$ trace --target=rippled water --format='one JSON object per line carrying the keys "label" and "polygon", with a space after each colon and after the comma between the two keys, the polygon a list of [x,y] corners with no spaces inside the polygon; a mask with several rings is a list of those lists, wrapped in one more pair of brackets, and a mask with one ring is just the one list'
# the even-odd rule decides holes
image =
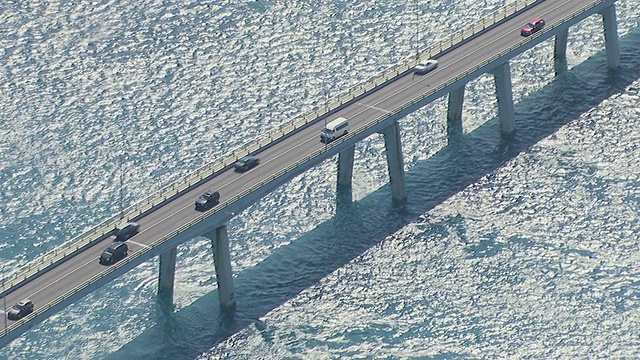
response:
{"label": "rippled water", "polygon": [[[512,141],[499,138],[493,78],[486,75],[467,85],[462,131],[446,140],[446,99],[439,100],[401,121],[409,201],[404,207],[391,205],[382,138],[373,136],[356,147],[352,204],[335,201],[335,160],[306,172],[229,223],[238,310],[233,318],[219,314],[210,241],[199,237],[179,247],[174,314],[165,314],[155,301],[158,262],[152,260],[54,316],[1,350],[0,359],[384,358],[640,358],[640,126],[640,59],[639,2],[617,2],[623,64],[618,72],[607,72],[600,17],[594,16],[570,30],[567,73],[554,79],[552,40],[511,61],[518,131]],[[426,46],[473,19],[506,5],[504,1],[419,1],[409,4],[277,1],[221,3],[150,1],[143,4],[115,1],[78,3],[27,1],[0,5],[1,50],[0,133],[0,255],[5,276],[11,276],[32,260],[145,195],[294,117],[304,113],[415,53],[416,37]]]}

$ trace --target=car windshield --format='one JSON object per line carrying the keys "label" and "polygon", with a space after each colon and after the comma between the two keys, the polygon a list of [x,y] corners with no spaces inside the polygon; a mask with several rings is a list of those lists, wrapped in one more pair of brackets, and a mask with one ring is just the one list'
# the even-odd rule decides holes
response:
{"label": "car windshield", "polygon": [[525,28],[531,29],[535,27],[534,26],[532,23],[529,23],[525,25]]}
{"label": "car windshield", "polygon": [[326,128],[322,130],[323,133],[330,134],[332,133],[332,131]]}
{"label": "car windshield", "polygon": [[105,250],[103,253],[104,256],[110,256],[112,255],[112,251],[110,250]]}

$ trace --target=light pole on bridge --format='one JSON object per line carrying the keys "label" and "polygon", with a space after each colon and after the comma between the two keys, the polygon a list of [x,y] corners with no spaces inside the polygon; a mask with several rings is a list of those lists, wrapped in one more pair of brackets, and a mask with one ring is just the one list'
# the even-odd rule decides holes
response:
{"label": "light pole on bridge", "polygon": [[3,301],[3,310],[4,324],[4,328],[6,332],[7,327],[6,300],[5,281],[5,266],[3,263],[2,270],[2,281]]}
{"label": "light pole on bridge", "polygon": [[417,0],[415,1],[416,19],[416,60],[420,59],[419,58],[419,10]]}
{"label": "light pole on bridge", "polygon": [[119,162],[119,167],[120,173],[119,180],[120,184],[119,189],[119,196],[120,214],[120,218],[124,218],[124,195],[125,171],[123,157],[127,160],[128,160],[128,153],[124,152],[126,153],[121,154],[118,156]]}

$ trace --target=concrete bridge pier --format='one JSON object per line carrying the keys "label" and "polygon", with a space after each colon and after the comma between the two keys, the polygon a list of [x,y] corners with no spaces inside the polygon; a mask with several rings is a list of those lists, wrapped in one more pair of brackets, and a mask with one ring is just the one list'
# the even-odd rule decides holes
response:
{"label": "concrete bridge pier", "polygon": [[394,202],[399,203],[406,201],[407,197],[404,167],[399,127],[397,120],[391,125],[381,131],[384,137],[387,159],[390,182],[392,193],[392,198]]}
{"label": "concrete bridge pier", "polygon": [[343,187],[351,187],[352,183],[353,168],[355,149],[355,144],[339,152],[338,165],[338,177],[337,182],[338,186]]}
{"label": "concrete bridge pier", "polygon": [[617,32],[617,21],[615,7],[615,3],[614,3],[601,11],[603,19],[605,38],[605,44],[607,55],[608,68],[615,69],[619,67],[620,63],[620,55],[619,40]]}
{"label": "concrete bridge pier", "polygon": [[556,75],[563,73],[567,70],[567,63],[566,54],[568,35],[568,28],[567,30],[561,31],[555,36],[554,56],[555,70]]}
{"label": "concrete bridge pier", "polygon": [[343,150],[339,153],[338,162],[337,187],[338,204],[349,203],[352,201],[352,185],[353,169],[355,150],[355,143],[354,145]]}
{"label": "concrete bridge pier", "polygon": [[177,247],[174,247],[163,253],[159,257],[159,271],[158,294],[159,301],[167,308],[172,309],[173,307],[174,282],[175,278],[175,268],[177,253]]}
{"label": "concrete bridge pier", "polygon": [[510,67],[508,62],[503,63],[491,71],[494,75],[497,97],[501,132],[503,136],[510,136],[514,134],[515,130],[515,123],[514,108],[512,92],[512,86],[510,72]]}
{"label": "concrete bridge pier", "polygon": [[448,99],[447,122],[447,137],[449,144],[455,138],[463,133],[462,118],[462,113],[464,96],[465,88],[466,84],[454,90],[449,93]]}
{"label": "concrete bridge pier", "polygon": [[217,280],[220,305],[223,310],[234,310],[236,303],[235,298],[230,256],[229,245],[226,225],[222,225],[209,233],[205,235],[211,239]]}

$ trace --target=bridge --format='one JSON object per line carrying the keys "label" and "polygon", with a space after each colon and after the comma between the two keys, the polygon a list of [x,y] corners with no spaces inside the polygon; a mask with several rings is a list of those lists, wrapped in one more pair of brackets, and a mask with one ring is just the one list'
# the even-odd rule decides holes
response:
{"label": "bridge", "polygon": [[[520,0],[513,5],[451,36],[421,53],[418,57],[396,67],[303,118],[294,120],[217,162],[201,168],[191,176],[165,188],[158,195],[147,198],[126,211],[77,237],[31,264],[30,268],[4,283],[0,292],[4,304],[11,305],[27,297],[35,303],[35,311],[21,320],[0,322],[0,346],[4,346],[23,333],[62,309],[144,262],[156,256],[160,257],[158,296],[163,304],[171,304],[173,300],[174,272],[178,245],[201,235],[211,238],[221,307],[228,310],[236,306],[226,224],[230,219],[294,177],[338,154],[338,193],[350,194],[355,144],[377,132],[384,135],[392,199],[400,204],[407,198],[401,141],[398,122],[408,114],[443,96],[448,96],[447,124],[451,129],[460,128],[465,84],[486,73],[494,74],[501,132],[504,137],[514,136],[516,129],[509,63],[510,59],[553,37],[556,74],[567,70],[565,57],[569,27],[597,13],[602,15],[609,69],[619,67],[619,50],[615,9],[615,0]],[[98,259],[103,249],[110,243],[116,226],[123,221],[135,221],[141,224],[140,233],[128,241],[129,255],[112,266],[99,265]],[[351,132],[329,144],[320,143],[319,135],[326,122],[340,116],[350,119]],[[194,211],[194,200],[207,189],[216,189],[221,193],[220,204],[205,212]],[[261,160],[261,165],[241,175],[233,171],[233,164],[239,157],[255,153]],[[519,30],[526,22],[540,15],[546,20],[546,28],[528,37],[522,37]],[[438,59],[439,67],[426,75],[415,75],[412,70],[418,62],[430,58]]]}

